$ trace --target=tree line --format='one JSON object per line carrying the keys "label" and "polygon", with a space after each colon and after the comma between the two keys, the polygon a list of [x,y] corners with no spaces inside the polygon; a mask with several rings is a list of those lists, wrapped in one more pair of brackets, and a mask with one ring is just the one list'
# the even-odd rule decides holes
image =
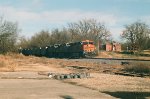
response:
{"label": "tree line", "polygon": [[47,31],[43,30],[37,33],[29,39],[28,40],[24,38],[22,39],[21,40],[20,46],[23,48],[34,47],[43,47],[55,44],[59,44],[71,42],[75,42],[85,40],[87,39],[92,40],[94,41],[96,45],[99,43],[97,43],[99,39],[104,40],[108,40],[110,36],[110,32],[108,30],[105,25],[93,19],[89,19],[87,20],[83,20],[73,23],[68,23],[68,25],[62,29],[57,29],[59,28],[54,29],[51,31]]}
{"label": "tree line", "polygon": [[[68,25],[62,29],[56,28],[50,31],[44,30],[42,30],[37,33],[30,38],[28,39],[24,37],[21,37],[20,39],[19,34],[20,30],[17,23],[5,20],[3,17],[0,17],[0,53],[6,53],[11,51],[15,51],[20,47],[24,48],[33,47],[43,47],[55,44],[60,44],[64,43],[80,41],[82,40],[89,39],[94,41],[97,46],[100,39],[101,42],[104,42],[112,40],[111,34],[110,32],[105,25],[106,24],[103,24],[94,19],[84,19],[77,22],[68,23]],[[150,30],[149,26],[145,23],[140,21],[133,22],[135,23],[125,25],[123,32],[121,35],[122,41],[124,38],[125,42],[123,43],[125,51],[126,50],[137,51],[141,51],[146,49],[150,49]]]}

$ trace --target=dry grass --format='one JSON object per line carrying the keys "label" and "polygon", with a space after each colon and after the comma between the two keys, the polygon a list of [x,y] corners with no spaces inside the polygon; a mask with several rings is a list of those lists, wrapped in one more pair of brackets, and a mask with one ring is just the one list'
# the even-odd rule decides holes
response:
{"label": "dry grass", "polygon": [[63,63],[64,60],[59,59],[55,59],[51,58],[51,59],[43,57],[27,56],[26,56],[19,54],[7,53],[9,54],[1,55],[0,56],[0,71],[6,72],[11,71],[9,72],[20,71],[55,71],[62,72],[66,72],[68,71],[64,69],[66,68],[62,68],[62,64],[60,63]]}
{"label": "dry grass", "polygon": [[[133,59],[137,59],[150,60],[150,57],[143,56],[137,55],[123,54],[117,52],[113,52],[101,51],[98,56],[95,57],[100,58],[126,58]],[[144,55],[146,52],[146,54],[150,54],[150,53],[149,49],[148,51],[144,51]]]}
{"label": "dry grass", "polygon": [[150,50],[144,50],[143,54],[150,54]]}
{"label": "dry grass", "polygon": [[126,71],[138,73],[150,73],[150,64],[142,62],[138,63],[131,63],[130,65],[126,65],[125,68]]}
{"label": "dry grass", "polygon": [[16,68],[18,66],[18,62],[17,64],[16,62],[12,60],[11,56],[5,55],[0,55],[0,71],[9,71],[14,72]]}
{"label": "dry grass", "polygon": [[91,73],[91,78],[77,79],[70,79],[64,80],[64,82],[68,82],[68,83],[77,85],[82,86],[93,89],[98,90],[101,92],[106,91],[112,92],[121,91],[123,92],[124,91],[141,92],[149,92],[150,90],[149,83],[150,85],[150,79],[148,78],[131,77],[126,76],[114,75],[99,73]]}
{"label": "dry grass", "polygon": [[0,61],[0,68],[7,66],[5,65],[7,64],[3,61]]}
{"label": "dry grass", "polygon": [[[107,66],[107,64],[103,64],[96,62],[91,62],[77,61],[65,59],[59,59],[49,58],[41,57],[29,56],[25,56],[18,54],[9,53],[9,54],[4,55],[0,55],[0,71],[23,71],[21,70],[30,71],[45,71],[54,70],[60,72],[64,72],[59,70],[69,71],[80,72],[84,71],[89,72],[103,72],[106,68],[107,70],[110,69],[117,68],[117,66]],[[66,67],[70,67],[73,66],[89,68],[90,69],[74,69],[68,68]]]}
{"label": "dry grass", "polygon": [[13,58],[14,59],[24,59],[26,57],[24,55],[15,53],[8,53],[4,56],[8,56]]}

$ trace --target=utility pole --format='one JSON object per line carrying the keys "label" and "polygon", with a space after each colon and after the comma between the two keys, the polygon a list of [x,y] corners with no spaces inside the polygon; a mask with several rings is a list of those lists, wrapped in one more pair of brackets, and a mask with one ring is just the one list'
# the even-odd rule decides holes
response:
{"label": "utility pole", "polygon": [[98,56],[99,54],[99,38],[98,36],[97,44]]}
{"label": "utility pole", "polygon": [[99,56],[100,48],[100,36],[98,36],[97,41],[97,50]]}

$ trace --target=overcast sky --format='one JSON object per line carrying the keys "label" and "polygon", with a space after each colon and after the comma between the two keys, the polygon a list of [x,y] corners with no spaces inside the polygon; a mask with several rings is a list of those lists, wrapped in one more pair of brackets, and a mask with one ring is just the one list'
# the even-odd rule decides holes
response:
{"label": "overcast sky", "polygon": [[12,21],[17,21],[19,25],[19,27],[22,30],[21,35],[24,35],[26,37],[30,37],[36,33],[42,30],[42,29],[51,30],[54,28],[62,28],[62,27],[67,25],[67,23],[72,22],[76,22],[80,20],[85,19],[93,18],[105,24],[108,29],[109,29],[113,36],[116,40],[119,40],[119,36],[124,28],[124,25],[129,24],[138,20],[140,20],[146,22],[149,26],[150,24],[150,0],[0,0],[0,16],[4,16],[5,19]]}

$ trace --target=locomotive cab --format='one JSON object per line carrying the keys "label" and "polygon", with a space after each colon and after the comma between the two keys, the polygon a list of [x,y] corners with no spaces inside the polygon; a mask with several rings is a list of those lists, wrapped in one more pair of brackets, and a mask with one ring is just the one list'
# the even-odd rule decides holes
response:
{"label": "locomotive cab", "polygon": [[83,52],[86,57],[88,56],[92,56],[96,54],[95,53],[96,48],[93,41],[89,40],[84,40],[86,41],[82,41],[83,48]]}

